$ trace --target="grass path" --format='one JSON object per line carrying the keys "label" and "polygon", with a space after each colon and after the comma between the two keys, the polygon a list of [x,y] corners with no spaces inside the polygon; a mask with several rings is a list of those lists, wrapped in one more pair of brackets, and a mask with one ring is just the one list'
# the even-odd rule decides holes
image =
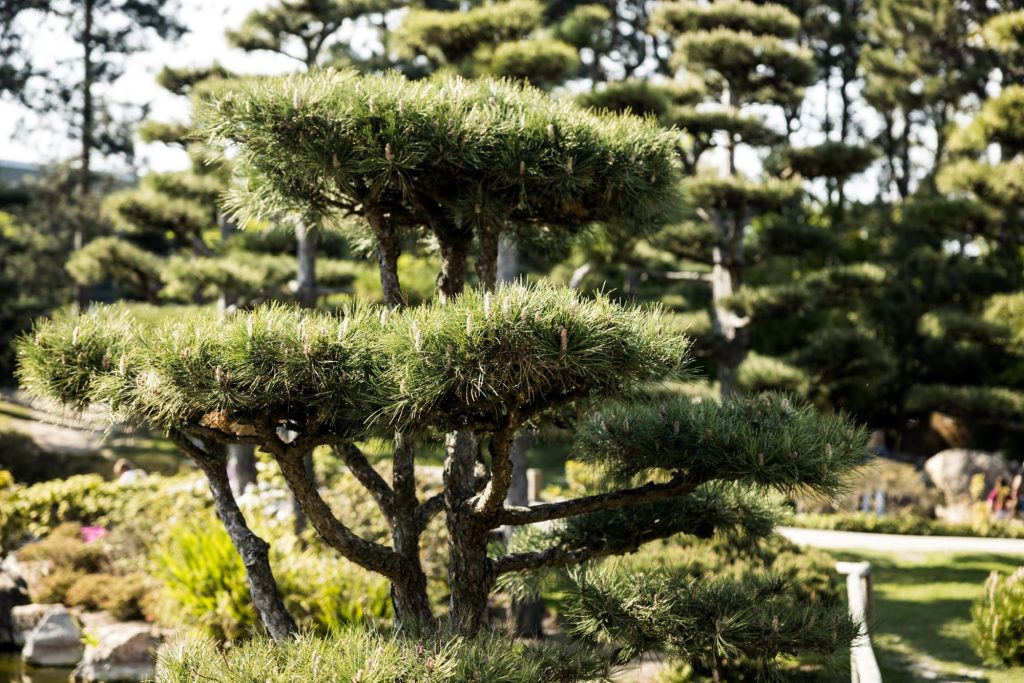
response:
{"label": "grass path", "polygon": [[1003,555],[936,553],[879,553],[859,552],[832,552],[840,560],[867,560],[872,563],[875,601],[872,636],[885,683],[898,683],[906,681],[988,681],[992,683],[1024,682],[1024,669],[1003,669],[984,666],[971,647],[969,638],[971,605],[982,592],[984,582],[990,571],[1011,572],[1023,563],[1023,558]]}

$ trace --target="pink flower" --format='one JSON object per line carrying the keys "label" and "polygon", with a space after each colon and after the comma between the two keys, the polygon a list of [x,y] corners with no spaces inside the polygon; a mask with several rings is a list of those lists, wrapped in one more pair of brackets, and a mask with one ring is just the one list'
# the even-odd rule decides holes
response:
{"label": "pink flower", "polygon": [[87,544],[99,540],[108,534],[108,530],[102,527],[82,527],[81,532],[83,541]]}

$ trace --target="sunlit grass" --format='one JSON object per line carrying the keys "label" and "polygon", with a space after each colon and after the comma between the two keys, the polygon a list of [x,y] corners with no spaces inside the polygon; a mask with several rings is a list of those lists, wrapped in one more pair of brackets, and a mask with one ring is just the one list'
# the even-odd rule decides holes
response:
{"label": "sunlit grass", "polygon": [[1024,558],[995,555],[930,553],[923,554],[833,553],[840,560],[867,560],[872,563],[874,592],[873,642],[886,683],[930,679],[948,681],[984,680],[993,683],[1007,683],[1024,680],[1024,670],[987,668],[971,647],[969,636],[971,603],[983,592],[985,578],[993,570],[1009,573],[1024,563]]}

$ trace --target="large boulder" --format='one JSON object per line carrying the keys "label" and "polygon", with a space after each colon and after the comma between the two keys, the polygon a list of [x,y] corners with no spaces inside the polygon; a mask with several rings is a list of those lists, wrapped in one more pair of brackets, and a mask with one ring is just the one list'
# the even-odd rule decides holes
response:
{"label": "large boulder", "polygon": [[35,627],[26,637],[22,655],[23,659],[30,664],[38,666],[74,666],[81,660],[84,649],[81,639],[82,635],[77,623],[73,617],[62,604],[50,608]]}
{"label": "large boulder", "polygon": [[1005,461],[1000,455],[983,451],[955,448],[941,451],[927,460],[924,465],[924,470],[934,485],[942,492],[947,506],[955,506],[973,502],[971,498],[971,480],[976,475],[983,475],[985,480],[985,491],[989,491],[999,476],[1004,477],[1008,485],[1010,480],[1010,471]]}
{"label": "large boulder", "polygon": [[122,622],[99,627],[95,632],[96,642],[87,646],[82,660],[72,674],[72,680],[84,682],[137,682],[151,679],[154,675],[155,653],[162,640],[161,632],[144,622]]}
{"label": "large boulder", "polygon": [[0,572],[0,650],[7,649],[18,649],[18,630],[13,619],[12,612],[15,608],[30,603],[26,582],[19,576],[6,572]]}
{"label": "large boulder", "polygon": [[11,610],[11,618],[14,631],[14,640],[19,650],[23,647],[29,634],[49,611],[55,607],[59,607],[59,604],[37,603],[31,603],[15,607]]}

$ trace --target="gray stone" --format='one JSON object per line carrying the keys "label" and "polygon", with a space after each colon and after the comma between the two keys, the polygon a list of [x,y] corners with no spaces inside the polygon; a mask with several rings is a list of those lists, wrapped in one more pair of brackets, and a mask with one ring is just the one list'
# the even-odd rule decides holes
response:
{"label": "gray stone", "polygon": [[84,649],[81,640],[81,632],[75,620],[64,606],[58,604],[47,611],[37,625],[26,637],[26,641],[21,655],[25,661],[36,666],[73,666],[81,660]]}
{"label": "gray stone", "polygon": [[25,644],[26,637],[52,608],[61,606],[59,604],[31,603],[13,608],[11,612],[12,622],[15,632],[15,643],[19,648]]}
{"label": "gray stone", "polygon": [[143,681],[153,678],[156,650],[162,641],[162,634],[146,622],[121,622],[100,627],[95,631],[96,643],[88,645],[81,661],[72,674],[72,681],[91,682],[122,683]]}
{"label": "gray stone", "polygon": [[971,502],[970,486],[972,478],[980,473],[985,479],[985,494],[993,486],[997,477],[1003,476],[1008,486],[1010,482],[1010,471],[1005,461],[1000,455],[983,451],[956,448],[944,450],[934,455],[925,462],[924,469],[931,481],[943,494],[947,506],[956,506]]}
{"label": "gray stone", "polygon": [[18,607],[29,603],[29,598],[25,581],[19,576],[6,572],[0,572],[0,649],[15,649],[19,644],[17,638],[18,633],[11,612]]}

